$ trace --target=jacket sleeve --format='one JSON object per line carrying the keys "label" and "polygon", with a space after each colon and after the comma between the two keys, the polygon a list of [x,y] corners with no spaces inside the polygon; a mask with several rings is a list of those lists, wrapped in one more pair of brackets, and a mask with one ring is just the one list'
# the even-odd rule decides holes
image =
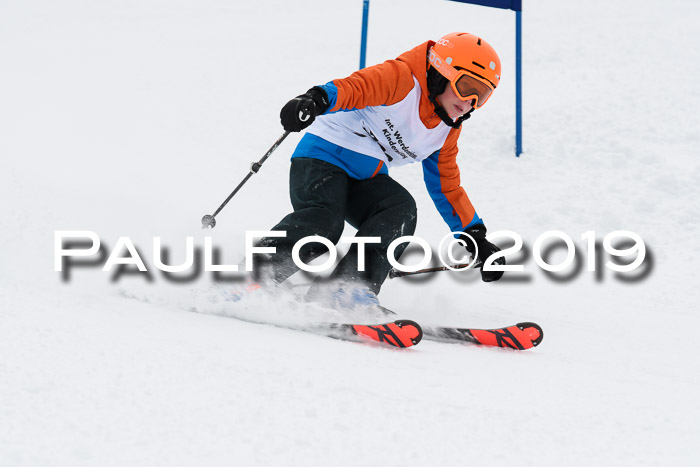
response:
{"label": "jacket sleeve", "polygon": [[406,63],[398,60],[388,60],[383,63],[362,69],[343,79],[337,79],[321,86],[329,96],[329,108],[326,113],[361,109],[369,106],[390,105],[400,101],[415,87],[412,72]]}
{"label": "jacket sleeve", "polygon": [[442,148],[423,161],[424,180],[429,193],[438,211],[453,232],[461,232],[474,225],[483,223],[482,219],[478,216],[464,189],[461,185],[459,168],[456,160],[458,151],[456,142],[460,132],[459,130],[454,130],[449,133],[447,140]]}

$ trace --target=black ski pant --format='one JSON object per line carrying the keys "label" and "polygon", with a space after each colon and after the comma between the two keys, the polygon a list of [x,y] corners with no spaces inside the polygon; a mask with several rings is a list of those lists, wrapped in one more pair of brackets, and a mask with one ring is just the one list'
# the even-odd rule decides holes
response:
{"label": "black ski pant", "polygon": [[[290,174],[290,196],[294,212],[284,217],[271,231],[286,231],[286,237],[266,237],[259,242],[259,246],[276,247],[276,253],[262,256],[254,267],[259,267],[278,284],[299,270],[292,260],[292,249],[295,243],[305,237],[315,235],[324,237],[336,244],[343,233],[345,221],[357,229],[356,237],[381,237],[381,243],[365,244],[365,271],[358,271],[358,246],[354,243],[332,273],[330,278],[355,283],[378,293],[391,268],[386,253],[392,241],[402,236],[413,235],[417,221],[416,202],[407,190],[387,175],[379,174],[370,179],[358,180],[352,178],[340,168],[322,160],[296,157],[292,159]],[[327,251],[326,246],[313,241],[300,249],[300,259],[306,264]],[[408,244],[404,242],[395,249],[394,255],[397,260]]]}

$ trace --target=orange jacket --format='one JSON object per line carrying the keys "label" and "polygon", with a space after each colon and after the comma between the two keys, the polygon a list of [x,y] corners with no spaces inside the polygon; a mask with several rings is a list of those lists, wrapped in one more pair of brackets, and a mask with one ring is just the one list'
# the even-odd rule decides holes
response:
{"label": "orange jacket", "polygon": [[[356,175],[362,170],[352,171],[352,163],[365,163],[364,159],[357,158],[334,161],[333,151],[329,149],[329,154],[320,157],[343,168],[352,176],[363,178],[376,175],[383,164],[390,166],[422,161],[426,186],[438,210],[453,231],[461,231],[474,224],[482,222],[461,185],[459,168],[457,162],[459,129],[450,128],[436,115],[433,105],[428,98],[427,78],[427,52],[434,42],[428,41],[404,53],[397,58],[358,71],[346,78],[333,80],[322,87],[329,96],[330,108],[310,126],[308,132],[328,143],[374,159],[380,166],[364,175]],[[301,143],[295,156],[310,157],[300,151],[305,144]]]}

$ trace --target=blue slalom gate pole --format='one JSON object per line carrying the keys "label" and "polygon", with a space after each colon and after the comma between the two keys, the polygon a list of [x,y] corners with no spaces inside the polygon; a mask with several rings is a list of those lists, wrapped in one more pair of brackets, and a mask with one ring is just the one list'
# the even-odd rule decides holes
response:
{"label": "blue slalom gate pole", "polygon": [[361,39],[360,62],[359,69],[363,69],[365,67],[366,59],[367,34],[368,26],[369,5],[370,1],[368,0],[363,0],[363,11],[362,28]]}
{"label": "blue slalom gate pole", "polygon": [[520,157],[523,151],[522,148],[522,65],[521,55],[522,53],[522,43],[521,39],[522,27],[522,22],[521,18],[522,10],[515,11],[516,17],[516,124],[515,149],[516,157]]}

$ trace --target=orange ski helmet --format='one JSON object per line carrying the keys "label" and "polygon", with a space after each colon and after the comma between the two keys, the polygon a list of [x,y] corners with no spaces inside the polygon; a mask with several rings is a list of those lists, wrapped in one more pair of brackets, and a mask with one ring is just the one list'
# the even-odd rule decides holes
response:
{"label": "orange ski helmet", "polygon": [[474,100],[473,108],[479,108],[484,105],[499,83],[501,71],[501,63],[496,51],[484,40],[472,34],[466,33],[451,33],[441,38],[429,49],[428,60],[430,65],[449,81],[454,92],[462,101]]}

